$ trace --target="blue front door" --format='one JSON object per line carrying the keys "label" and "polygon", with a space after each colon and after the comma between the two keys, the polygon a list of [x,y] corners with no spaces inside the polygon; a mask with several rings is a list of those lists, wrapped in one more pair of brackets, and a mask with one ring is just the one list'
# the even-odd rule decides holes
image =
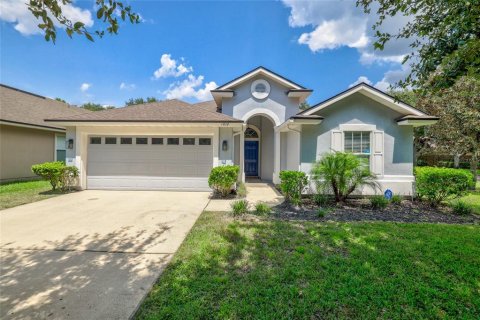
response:
{"label": "blue front door", "polygon": [[258,141],[245,141],[244,155],[245,155],[244,163],[245,167],[245,175],[248,176],[258,176],[258,148],[259,144]]}

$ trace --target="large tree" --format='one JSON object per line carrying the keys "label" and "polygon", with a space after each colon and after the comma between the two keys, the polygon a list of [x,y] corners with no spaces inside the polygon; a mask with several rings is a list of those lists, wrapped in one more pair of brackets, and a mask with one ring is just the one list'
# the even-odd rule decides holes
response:
{"label": "large tree", "polygon": [[153,97],[149,97],[145,98],[131,98],[125,102],[125,106],[128,106],[141,104],[155,102],[159,101],[157,98]]}
{"label": "large tree", "polygon": [[112,106],[103,106],[99,104],[93,103],[86,103],[82,105],[81,108],[83,108],[87,110],[94,111],[101,111],[109,109],[113,109],[116,107]]}
{"label": "large tree", "polygon": [[[378,19],[373,27],[376,32],[376,41],[374,45],[376,49],[383,50],[389,41],[397,39],[410,39],[411,53],[406,56],[403,62],[411,65],[411,72],[404,81],[397,83],[404,88],[411,87],[438,89],[451,87],[460,77],[467,75],[480,79],[480,0],[357,0],[357,5],[363,8],[367,14],[374,10]],[[399,29],[397,33],[386,32],[381,29],[383,24],[387,19],[399,15],[410,16],[411,20]]]}
{"label": "large tree", "polygon": [[73,0],[30,0],[25,2],[28,8],[35,17],[40,20],[38,27],[43,30],[46,40],[55,42],[57,36],[57,32],[54,21],[58,24],[65,28],[67,35],[71,38],[74,34],[83,35],[90,41],[94,41],[93,34],[102,37],[106,32],[110,34],[117,34],[119,27],[119,18],[123,21],[129,20],[132,24],[140,23],[140,17],[137,13],[133,12],[129,5],[125,5],[121,2],[116,0],[95,0],[96,18],[106,27],[95,30],[88,30],[83,22],[79,21],[75,21],[68,18],[63,14],[64,6],[71,4]]}
{"label": "large tree", "polygon": [[458,157],[467,154],[471,155],[471,169],[476,177],[477,164],[480,158],[480,80],[472,77],[461,77],[456,81],[452,87],[435,92],[431,92],[426,94],[418,100],[417,107],[429,113],[440,117],[439,121],[425,132],[426,136],[434,140],[436,148],[440,150],[444,150]]}

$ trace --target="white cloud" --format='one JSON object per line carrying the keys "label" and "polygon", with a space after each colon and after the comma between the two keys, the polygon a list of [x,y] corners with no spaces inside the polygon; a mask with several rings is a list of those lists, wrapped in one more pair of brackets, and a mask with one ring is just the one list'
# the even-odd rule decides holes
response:
{"label": "white cloud", "polygon": [[[24,1],[18,0],[2,0],[0,3],[0,20],[6,21],[15,25],[14,28],[23,35],[41,34],[42,30],[38,28],[38,24],[41,23],[41,20],[36,19],[30,11]],[[66,5],[60,5],[64,16],[69,19],[75,22],[79,21],[84,23],[87,28],[93,26],[94,22],[90,11],[76,7],[72,4],[68,4]],[[53,20],[56,27],[63,27],[54,18]]]}
{"label": "white cloud", "polygon": [[372,85],[372,82],[365,76],[359,76],[357,80],[349,85],[349,88],[353,87],[361,83],[365,83],[369,85]]}
{"label": "white cloud", "polygon": [[376,82],[375,84],[369,79],[365,76],[361,76],[355,81],[349,85],[349,89],[350,88],[362,82],[363,82],[369,85],[373,85],[376,88],[385,92],[391,90],[394,85],[400,80],[404,80],[406,76],[410,73],[410,67],[407,65],[402,65],[400,69],[391,70],[386,72],[381,80]]}
{"label": "white cloud", "polygon": [[[297,42],[308,46],[312,52],[336,49],[342,47],[356,48],[360,55],[361,64],[384,63],[399,63],[407,53],[411,52],[409,45],[414,39],[393,39],[386,44],[384,50],[374,50],[373,45],[375,40],[372,28],[377,19],[376,10],[374,6],[370,15],[365,14],[361,8],[356,7],[355,1],[309,1],[281,0],[290,10],[289,23],[290,27],[311,27],[313,31],[301,33]],[[384,20],[381,31],[395,33],[411,19],[401,15]]]}
{"label": "white cloud", "polygon": [[203,85],[204,80],[204,76],[200,75],[201,76],[196,77],[190,73],[187,78],[182,81],[178,81],[170,85],[168,89],[161,93],[168,99],[173,99],[194,98],[200,101],[203,101],[211,99],[210,91],[218,87],[218,85],[213,81],[208,82]]}
{"label": "white cloud", "polygon": [[136,88],[136,85],[134,84],[130,84],[123,82],[119,85],[120,90],[125,90],[130,91]]}
{"label": "white cloud", "polygon": [[[188,67],[182,63],[180,63],[176,60],[171,58],[171,54],[163,54],[160,59],[161,67],[154,72],[154,77],[157,79],[161,78],[174,77],[179,77],[185,74],[187,74],[193,71],[193,67]],[[184,59],[179,59],[182,60]]]}
{"label": "white cloud", "polygon": [[80,89],[82,92],[86,92],[92,85],[93,84],[87,83],[82,83],[80,87]]}

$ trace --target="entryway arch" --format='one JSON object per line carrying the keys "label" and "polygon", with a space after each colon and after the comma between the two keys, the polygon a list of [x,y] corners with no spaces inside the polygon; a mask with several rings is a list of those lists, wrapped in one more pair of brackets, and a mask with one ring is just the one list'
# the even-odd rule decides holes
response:
{"label": "entryway arch", "polygon": [[276,124],[272,118],[265,114],[256,114],[246,120],[246,128],[244,132],[244,172],[246,177],[258,177],[265,181],[273,181],[274,165],[274,143],[275,135],[274,128]]}

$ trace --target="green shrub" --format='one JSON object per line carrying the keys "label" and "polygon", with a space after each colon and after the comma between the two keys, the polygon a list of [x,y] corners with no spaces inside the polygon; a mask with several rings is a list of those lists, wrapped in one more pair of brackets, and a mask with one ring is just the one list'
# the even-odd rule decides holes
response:
{"label": "green shrub", "polygon": [[328,196],[324,194],[315,194],[313,197],[313,199],[314,203],[318,206],[324,206],[328,204]]}
{"label": "green shrub", "polygon": [[56,190],[59,185],[60,185],[62,178],[63,171],[65,167],[64,163],[60,161],[55,162],[47,162],[40,164],[33,165],[31,168],[32,172],[41,177],[45,180],[49,181],[51,185],[53,190]]}
{"label": "green shrub", "polygon": [[76,183],[76,179],[78,178],[79,172],[78,168],[74,166],[65,166],[63,169],[60,182],[61,187],[63,191],[68,191],[72,189],[72,188]]}
{"label": "green shrub", "polygon": [[380,195],[375,195],[370,198],[371,207],[374,209],[383,209],[387,207],[389,202],[384,196]]}
{"label": "green shrub", "polygon": [[463,201],[459,200],[452,203],[451,206],[453,210],[453,214],[454,213],[458,215],[468,215],[473,214],[473,210],[472,206],[467,203]]}
{"label": "green shrub", "polygon": [[465,170],[447,168],[427,167],[418,167],[415,169],[416,181],[416,188],[417,194],[420,199],[425,199],[433,205],[437,205],[443,201],[450,197],[458,197],[465,193],[470,187],[473,187],[473,176],[469,171]]}
{"label": "green shrub", "polygon": [[247,194],[247,191],[244,183],[242,182],[237,182],[236,192],[238,197],[245,198]]}
{"label": "green shrub", "polygon": [[317,214],[318,218],[322,218],[326,216],[329,212],[330,211],[324,208],[320,208],[317,210]]}
{"label": "green shrub", "polygon": [[391,199],[390,200],[392,204],[396,205],[400,205],[402,201],[402,197],[399,195],[393,195]]}
{"label": "green shrub", "polygon": [[350,194],[364,186],[369,186],[373,188],[378,188],[378,184],[376,181],[376,176],[370,172],[369,168],[363,163],[361,159],[351,153],[337,152],[324,154],[321,159],[315,163],[311,171],[312,177],[316,184],[317,190],[329,190],[334,194],[336,202],[344,202]]}
{"label": "green shrub", "polygon": [[234,184],[237,181],[239,172],[239,167],[234,165],[228,165],[226,166],[221,166],[215,167],[211,170],[208,181],[210,188],[214,189],[215,192],[219,193],[223,197],[227,196],[231,191]]}
{"label": "green shrub", "polygon": [[269,215],[272,211],[271,207],[267,205],[268,204],[262,202],[258,202],[255,206],[255,210],[256,214],[261,215]]}
{"label": "green shrub", "polygon": [[66,166],[61,160],[56,162],[47,162],[40,164],[33,165],[31,169],[33,173],[34,173],[41,177],[45,180],[49,181],[51,185],[53,190],[59,188],[63,191],[69,190],[75,185],[79,172],[78,168],[74,166]]}
{"label": "green shrub", "polygon": [[309,182],[305,173],[300,171],[292,171],[286,170],[280,172],[280,176],[281,182],[280,187],[285,197],[285,200],[295,205],[301,205],[301,200],[302,192]]}
{"label": "green shrub", "polygon": [[248,213],[248,201],[244,199],[240,200],[237,200],[231,203],[232,213],[235,218],[244,214]]}

